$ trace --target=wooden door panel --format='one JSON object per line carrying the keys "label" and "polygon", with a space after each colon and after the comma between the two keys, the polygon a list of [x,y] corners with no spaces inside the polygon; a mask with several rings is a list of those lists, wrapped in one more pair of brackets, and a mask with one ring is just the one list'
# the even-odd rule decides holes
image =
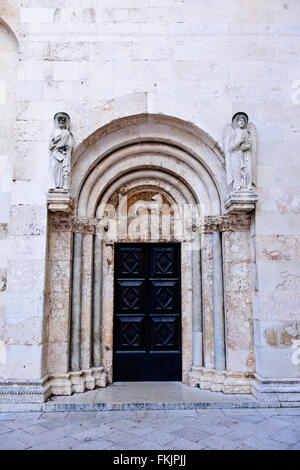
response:
{"label": "wooden door panel", "polygon": [[118,313],[130,314],[128,313],[136,314],[140,313],[145,312],[145,302],[146,298],[145,285],[145,281],[133,280],[118,280],[116,285],[118,293],[116,300],[116,306]]}
{"label": "wooden door panel", "polygon": [[119,381],[176,380],[181,380],[181,295],[180,262],[180,244],[143,244],[115,244],[115,251],[114,316],[114,358],[113,362],[114,380]]}
{"label": "wooden door panel", "polygon": [[176,313],[179,314],[179,301],[178,281],[151,281],[150,301],[151,309],[150,314]]}
{"label": "wooden door panel", "polygon": [[179,331],[180,325],[178,325],[178,317],[163,316],[163,317],[157,316],[159,317],[152,317],[150,325],[151,345],[151,350],[170,350],[179,351]]}
{"label": "wooden door panel", "polygon": [[117,258],[117,263],[115,263],[115,271],[117,277],[143,277],[145,265],[145,250],[141,247],[125,246],[121,246],[116,250],[118,251]]}
{"label": "wooden door panel", "polygon": [[115,345],[118,350],[141,350],[146,351],[145,328],[145,316],[122,316],[116,318],[116,332]]}

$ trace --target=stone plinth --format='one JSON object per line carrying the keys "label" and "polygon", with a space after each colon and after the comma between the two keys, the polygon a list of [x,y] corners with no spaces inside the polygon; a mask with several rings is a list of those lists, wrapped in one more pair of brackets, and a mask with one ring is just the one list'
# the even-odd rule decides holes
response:
{"label": "stone plinth", "polygon": [[228,214],[238,213],[243,212],[249,212],[253,210],[258,199],[258,195],[255,191],[251,190],[237,190],[231,192],[229,196],[225,202],[225,209]]}
{"label": "stone plinth", "polygon": [[32,380],[31,379],[25,380],[20,380],[16,379],[12,380],[0,380],[0,403],[44,403],[51,394],[50,385],[48,381],[48,376],[42,379]]}
{"label": "stone plinth", "polygon": [[98,368],[92,368],[84,371],[82,370],[61,375],[57,375],[51,376],[49,382],[52,395],[71,395],[74,393],[82,393],[88,390],[93,390],[97,388],[101,388],[107,386],[107,375],[102,366]]}
{"label": "stone plinth", "polygon": [[271,402],[269,403],[278,402],[283,402],[285,406],[293,405],[298,407],[300,402],[300,377],[284,378],[270,378],[262,377],[257,373],[255,373],[255,379],[252,383],[252,389],[251,391],[255,398],[261,402],[259,403]]}
{"label": "stone plinth", "polygon": [[209,390],[215,392],[222,392],[225,394],[239,393],[238,394],[251,394],[251,385],[254,379],[250,376],[247,376],[243,374],[239,374],[231,373],[225,370],[219,370],[193,367],[189,375],[189,381],[188,383],[191,387],[196,386],[203,390]]}
{"label": "stone plinth", "polygon": [[68,213],[72,212],[73,204],[73,200],[69,191],[67,190],[61,189],[58,189],[54,190],[49,190],[47,197],[47,199],[48,209],[52,212],[64,212]]}

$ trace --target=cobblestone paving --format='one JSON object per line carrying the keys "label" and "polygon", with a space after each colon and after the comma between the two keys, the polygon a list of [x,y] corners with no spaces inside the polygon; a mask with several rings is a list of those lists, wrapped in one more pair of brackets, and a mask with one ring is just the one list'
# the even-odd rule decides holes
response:
{"label": "cobblestone paving", "polygon": [[248,450],[253,449],[300,450],[300,408],[298,409],[240,409],[172,411],[84,412],[21,413],[0,413],[0,449],[27,449],[31,450],[44,449],[55,449],[134,450],[153,449],[164,450],[217,449]]}

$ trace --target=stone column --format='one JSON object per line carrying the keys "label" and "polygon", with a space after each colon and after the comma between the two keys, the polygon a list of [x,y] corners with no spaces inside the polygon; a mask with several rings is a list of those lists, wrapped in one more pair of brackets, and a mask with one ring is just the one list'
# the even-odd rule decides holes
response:
{"label": "stone column", "polygon": [[202,304],[201,281],[201,266],[200,249],[192,251],[192,274],[193,294],[192,299],[193,311],[192,315],[193,355],[193,367],[201,367],[203,363],[203,348],[202,325]]}
{"label": "stone column", "polygon": [[193,368],[190,375],[189,383],[193,385],[197,382],[201,388],[228,393],[250,393],[250,385],[249,377],[254,369],[253,342],[252,300],[251,295],[251,266],[249,238],[249,216],[242,214],[209,216],[205,220],[204,235],[204,242],[201,250],[202,276],[203,329],[204,355],[203,359],[204,367]]}
{"label": "stone column", "polygon": [[82,249],[83,233],[74,233],[73,250],[73,267],[72,290],[72,304],[71,327],[71,371],[80,371],[80,345],[81,301],[81,293],[82,271]]}
{"label": "stone column", "polygon": [[223,277],[222,247],[221,238],[221,234],[217,232],[212,233],[213,247],[213,291],[214,325],[215,358],[215,369],[220,370],[224,370],[226,366],[225,353],[225,336],[224,313]]}
{"label": "stone column", "polygon": [[97,227],[97,231],[94,240],[94,265],[93,269],[94,273],[93,300],[93,367],[101,367],[101,348],[102,344],[101,337],[102,311],[102,275],[103,241],[103,227]]}
{"label": "stone column", "polygon": [[202,270],[201,274],[202,288],[203,316],[203,333],[204,367],[208,369],[214,369],[214,323],[213,300],[213,261],[212,238],[212,233],[204,233],[204,242],[201,251],[201,262]]}
{"label": "stone column", "polygon": [[91,362],[92,356],[92,299],[93,291],[92,293],[93,261],[93,233],[85,233],[83,236],[82,263],[82,283],[81,306],[81,369],[86,370],[90,368],[92,364]]}

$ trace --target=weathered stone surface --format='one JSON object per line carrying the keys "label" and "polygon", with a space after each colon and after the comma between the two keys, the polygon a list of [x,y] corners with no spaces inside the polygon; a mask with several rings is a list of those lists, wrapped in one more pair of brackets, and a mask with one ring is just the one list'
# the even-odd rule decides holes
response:
{"label": "weathered stone surface", "polygon": [[224,232],[224,254],[226,297],[225,295],[226,323],[227,369],[232,372],[242,372],[253,373],[255,369],[255,359],[253,333],[253,318],[252,291],[251,263],[250,248],[250,239],[249,234],[238,232]]}
{"label": "weathered stone surface", "polygon": [[286,322],[286,323],[276,327],[268,326],[264,331],[264,337],[265,341],[270,347],[275,348],[289,348],[293,345],[293,341],[300,340],[300,324],[296,322]]}
{"label": "weathered stone surface", "polygon": [[257,248],[257,255],[259,260],[275,261],[290,260],[300,260],[300,237],[296,235],[283,235],[279,234],[277,235],[258,235],[257,238],[258,247]]}
{"label": "weathered stone surface", "polygon": [[[89,371],[91,356],[90,333],[96,323],[92,306],[93,284],[93,247],[99,202],[118,190],[117,180],[122,178],[122,192],[147,183],[180,204],[198,202],[204,206],[204,244],[201,251],[201,279],[203,343],[203,366],[210,371],[215,367],[214,319],[223,317],[214,315],[214,292],[224,290],[227,372],[237,376],[226,384],[209,378],[211,387],[233,390],[250,387],[244,382],[255,370],[265,377],[291,378],[299,375],[299,365],[293,363],[291,342],[298,339],[300,274],[299,193],[300,96],[299,71],[299,0],[243,3],[233,0],[204,2],[168,0],[150,0],[143,7],[138,0],[71,1],[29,0],[2,0],[0,7],[0,110],[4,118],[0,124],[0,307],[1,341],[8,345],[6,364],[0,363],[0,379],[14,377],[39,378],[45,373],[68,374],[69,368],[73,232],[83,234],[83,244],[81,308],[82,368]],[[257,128],[257,206],[253,215],[225,215],[225,202],[229,196],[222,140],[224,123],[240,110],[247,113]],[[47,143],[51,130],[51,118],[57,111],[64,111],[72,117],[72,131],[75,137],[70,195],[54,207],[56,214],[47,212],[47,195],[50,179]],[[101,302],[101,353],[105,372],[98,382],[112,381],[113,245],[110,240],[103,251]],[[191,289],[192,277],[190,258],[186,252],[182,258],[182,310],[183,380],[192,382],[192,307],[198,289]],[[87,371],[87,376],[69,377],[56,384],[56,391],[68,393],[95,386],[97,380]],[[223,272],[214,272],[211,239],[213,232],[221,233]],[[222,273],[224,282],[215,286]]]}
{"label": "weathered stone surface", "polygon": [[275,450],[299,450],[299,411],[288,409],[214,409],[203,409],[137,410],[139,409],[96,413],[86,409],[93,404],[86,403],[85,412],[74,411],[81,406],[75,403],[73,410],[66,413],[41,412],[41,407],[32,412],[3,413],[1,424],[1,449],[64,450],[68,449],[81,450],[123,450],[129,448],[135,450],[155,449],[168,451],[168,449],[189,450],[211,449],[246,450],[254,449]]}
{"label": "weathered stone surface", "polygon": [[203,307],[203,313],[204,351],[204,366],[209,369],[214,368],[214,331],[213,308],[213,285],[212,244],[212,234],[206,234],[204,240],[203,247],[201,251],[202,259],[202,285]]}

